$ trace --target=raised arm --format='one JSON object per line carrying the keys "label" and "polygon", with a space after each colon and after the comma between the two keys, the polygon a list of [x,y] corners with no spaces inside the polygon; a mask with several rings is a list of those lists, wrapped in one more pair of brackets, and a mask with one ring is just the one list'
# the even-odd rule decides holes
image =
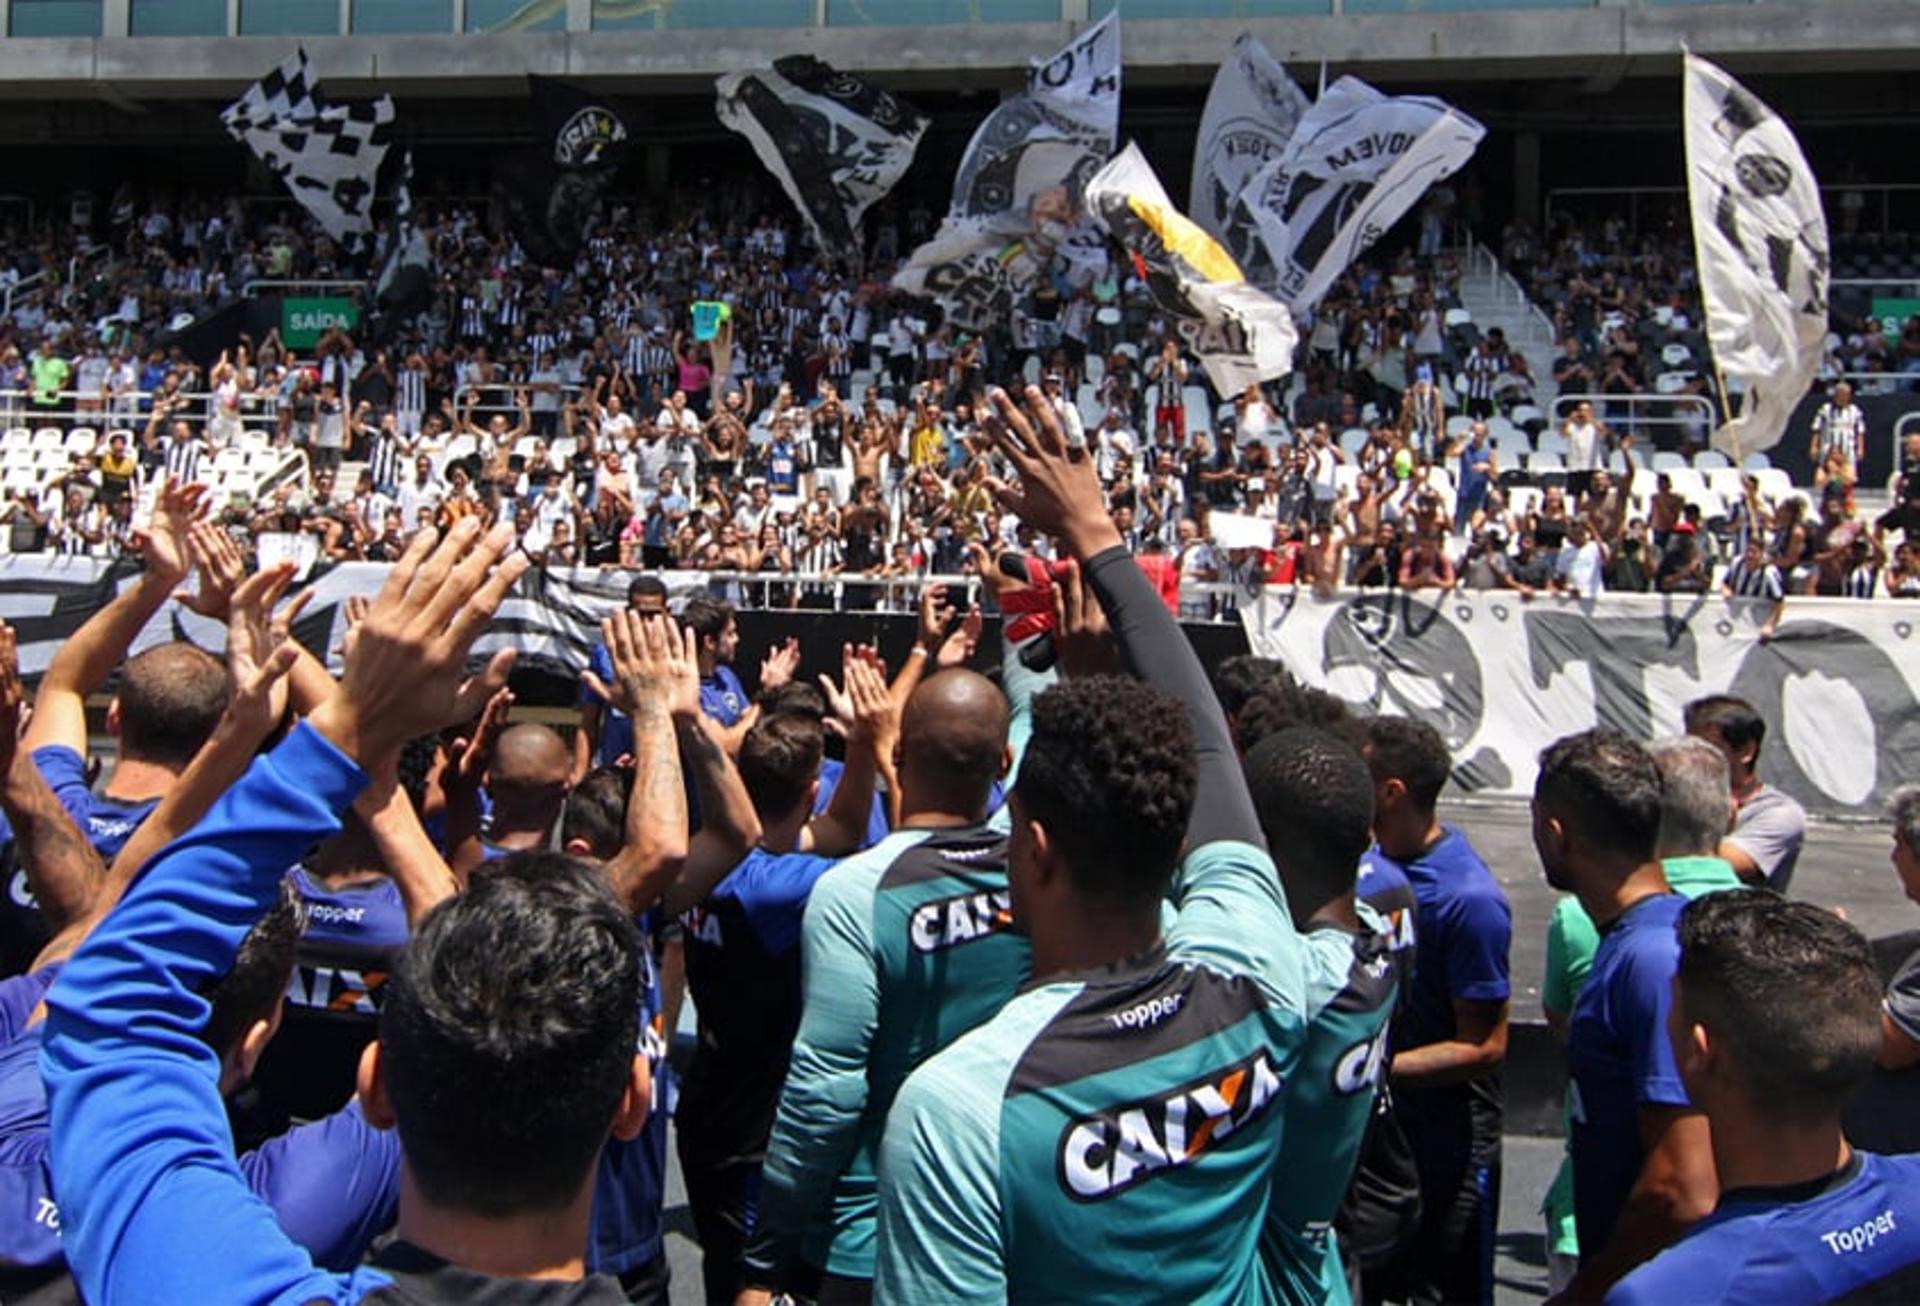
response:
{"label": "raised arm", "polygon": [[1001,389],[990,393],[999,417],[993,437],[1021,475],[1019,492],[1001,487],[1002,498],[1028,523],[1060,538],[1078,561],[1106,613],[1126,662],[1137,676],[1183,702],[1193,726],[1197,766],[1196,797],[1187,840],[1189,850],[1213,841],[1228,840],[1266,847],[1227,726],[1198,657],[1149,580],[1128,553],[1110,516],[1102,508],[1092,461],[1085,449],[1069,448],[1050,406],[1036,388],[1029,387],[1026,411]]}
{"label": "raised arm", "polygon": [[415,929],[434,906],[457,893],[462,885],[423,827],[406,790],[398,782],[396,767],[383,768],[354,803],[354,811],[367,829],[382,862],[400,894],[410,929]]}
{"label": "raised arm", "polygon": [[82,1295],[98,1306],[149,1301],[157,1282],[179,1301],[354,1301],[385,1279],[365,1270],[345,1282],[320,1272],[278,1228],[268,1207],[247,1197],[218,1088],[220,1058],[199,1036],[210,1009],[203,988],[230,968],[247,932],[278,897],[286,868],[316,842],[338,831],[338,816],[365,785],[364,767],[381,765],[406,740],[463,718],[505,677],[512,655],[498,656],[474,683],[461,684],[467,650],[526,563],[507,554],[512,532],[504,526],[481,541],[477,525],[462,522],[438,549],[424,532],[393,571],[350,657],[341,690],[225,794],[196,828],[161,852],[115,910],[75,953],[51,994],[42,1064],[52,1118],[52,1159],[60,1184],[63,1244]]}
{"label": "raised arm", "polygon": [[25,740],[25,752],[58,745],[84,756],[87,750],[86,696],[99,690],[124,659],[140,629],[158,612],[189,572],[189,537],[206,488],[200,485],[180,486],[170,479],[159,492],[148,531],[139,539],[147,568],[138,581],[88,620],[58,649],[41,681]]}
{"label": "raised arm", "polygon": [[158,805],[91,886],[84,911],[64,928],[59,928],[33,964],[35,968],[69,955],[114,907],[134,877],[156,853],[197,826],[215,802],[247,771],[259,746],[278,727],[288,705],[287,674],[294,661],[295,647],[287,635],[292,621],[306,601],[303,593],[276,613],[275,608],[293,576],[293,565],[289,563],[255,574],[234,591],[228,606],[228,664],[234,692],[214,731]]}
{"label": "raised arm", "polygon": [[843,690],[851,703],[854,724],[843,771],[827,808],[810,820],[800,836],[798,850],[828,857],[844,856],[858,849],[866,836],[881,753],[890,754],[898,738],[900,713],[890,693],[877,652],[870,647],[848,646],[843,651]]}
{"label": "raised arm", "polygon": [[[670,623],[621,609],[602,621],[602,634],[612,662],[613,680],[604,682],[590,671],[583,676],[590,688],[632,718],[635,771],[628,801],[622,849],[605,866],[611,883],[627,907],[637,913],[658,901],[684,870],[689,855],[688,814],[680,751],[673,721],[675,701],[683,703],[688,694],[684,669],[676,665],[666,645],[677,644],[685,661],[684,635],[670,629]],[[698,708],[698,673],[695,659],[691,695],[695,712]]]}
{"label": "raised arm", "polygon": [[20,740],[19,728],[25,694],[18,676],[15,632],[0,622],[0,778],[0,806],[11,826],[17,859],[50,930],[58,934],[82,914],[104,872],[99,855],[40,772]]}

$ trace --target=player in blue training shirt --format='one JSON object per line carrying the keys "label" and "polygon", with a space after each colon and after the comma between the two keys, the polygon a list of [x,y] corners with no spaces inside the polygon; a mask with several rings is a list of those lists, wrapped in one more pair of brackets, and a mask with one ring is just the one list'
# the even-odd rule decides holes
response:
{"label": "player in blue training shirt", "polygon": [[1390,1084],[1394,1113],[1412,1149],[1421,1195],[1421,1220],[1411,1245],[1368,1291],[1420,1300],[1489,1303],[1501,1176],[1501,1136],[1504,1114],[1503,1072],[1509,1016],[1511,912],[1503,891],[1462,832],[1439,821],[1435,808],[1452,766],[1444,741],[1431,725],[1399,716],[1369,720],[1363,751],[1374,779],[1376,847],[1369,852],[1362,882],[1386,883],[1395,871],[1410,884],[1415,900],[1413,935],[1418,944],[1413,974],[1392,1029]]}
{"label": "player in blue training shirt", "polygon": [[1670,1243],[1712,1207],[1716,1192],[1707,1125],[1681,1082],[1666,1024],[1678,947],[1673,925],[1688,900],[1671,892],[1657,854],[1664,791],[1659,769],[1647,749],[1616,731],[1597,729],[1562,738],[1541,753],[1533,805],[1533,840],[1549,885],[1573,893],[1603,936],[1569,1022],[1570,1140],[1580,1268],[1565,1291],[1575,1300],[1592,1300],[1625,1273]]}
{"label": "player in blue training shirt", "polygon": [[1615,1284],[1604,1300],[1612,1306],[1666,1306],[1670,1303],[1736,1302],[1748,1306],[1802,1306],[1830,1302],[1909,1302],[1920,1300],[1920,1156],[1878,1156],[1850,1148],[1841,1127],[1842,1104],[1870,1073],[1881,1043],[1879,983],[1871,946],[1857,930],[1823,909],[1767,894],[1720,893],[1690,903],[1679,921],[1679,960],[1668,1027],[1685,1087],[1711,1126],[1712,1153],[1722,1190],[1716,1208],[1674,1245]]}
{"label": "player in blue training shirt", "polygon": [[1248,787],[1287,888],[1289,906],[1304,943],[1309,1025],[1300,1064],[1290,1084],[1276,1179],[1261,1247],[1280,1299],[1301,1306],[1350,1301],[1349,1285],[1332,1225],[1347,1195],[1373,1110],[1386,1056],[1387,1025],[1397,995],[1399,979],[1390,924],[1355,896],[1357,866],[1371,840],[1372,780],[1364,761],[1350,745],[1312,727],[1295,727],[1267,736],[1244,758]]}
{"label": "player in blue training shirt", "polygon": [[[864,839],[879,762],[875,730],[886,723],[868,714],[860,724],[831,807],[823,816],[814,816],[824,742],[824,703],[791,685],[745,736],[737,762],[762,830],[760,841],[697,906],[682,916],[688,980],[699,1017],[698,1039],[676,1123],[681,1164],[699,1241],[708,1301],[730,1301],[742,1286],[742,1259],[757,1209],[762,1165],[801,1014],[801,922],[815,883]],[[893,713],[880,672],[855,659],[847,659],[848,679],[861,679],[863,703]]]}
{"label": "player in blue training shirt", "polygon": [[1149,684],[1112,677],[1068,680],[1034,700],[1032,736],[1010,799],[1012,915],[1030,939],[1033,979],[993,1018],[932,1057],[907,1080],[888,1117],[881,1159],[876,1301],[1264,1301],[1273,1289],[1258,1247],[1280,1152],[1286,1090],[1297,1070],[1305,1030],[1303,952],[1220,712],[1193,650],[1112,526],[1085,450],[1071,450],[1043,393],[1029,387],[1030,418],[995,389],[996,443],[1019,471],[1020,491],[1009,496],[1029,524],[1061,538],[1082,566],[1128,662]]}
{"label": "player in blue training shirt", "polygon": [[[611,707],[584,676],[580,688],[581,728],[575,734],[574,776],[583,776],[595,766],[608,766],[633,753],[633,728],[627,715]],[[643,616],[663,616],[668,613],[669,591],[657,576],[646,574],[636,576],[628,586],[627,609]],[[589,658],[589,668],[603,686],[612,682],[614,673],[610,650],[605,643],[595,643]]]}
{"label": "player in blue training shirt", "polygon": [[[286,866],[338,827],[339,815],[406,741],[468,718],[503,681],[512,655],[499,656],[463,691],[466,652],[526,566],[505,523],[485,535],[469,517],[436,545],[432,531],[415,538],[357,632],[341,686],[216,802],[198,827],[160,852],[70,960],[49,997],[42,1071],[48,1091],[66,1251],[82,1296],[91,1303],[440,1302],[500,1300],[592,1306],[624,1300],[615,1280],[585,1275],[594,1167],[608,1135],[636,1137],[647,1115],[650,1081],[639,1043],[638,933],[609,879],[646,878],[671,849],[607,873],[560,854],[518,854],[502,859],[426,916],[389,984],[379,1039],[362,1061],[361,1096],[370,1122],[397,1127],[405,1161],[397,1239],[349,1275],[324,1273],[277,1228],[232,1161],[218,1092],[219,1060],[199,1036],[210,1008],[201,991],[228,970],[247,931],[277,897]],[[668,774],[659,788],[679,792],[679,775]]]}
{"label": "player in blue training shirt", "polygon": [[[193,518],[204,487],[168,483],[157,497],[142,545],[144,568],[139,578],[62,643],[41,678],[23,745],[74,821],[109,862],[169,790],[212,732],[229,700],[226,667],[189,643],[162,644],[130,659],[125,656],[138,634],[188,577]],[[6,890],[0,897],[0,973],[18,973],[74,917],[76,901],[57,884],[49,884],[50,901],[36,901],[15,855],[10,829],[0,820],[0,869]],[[87,780],[87,696],[100,690],[117,668],[121,678],[106,721],[116,743],[114,764],[104,792],[94,793]],[[191,601],[194,610],[224,619],[204,581]]]}

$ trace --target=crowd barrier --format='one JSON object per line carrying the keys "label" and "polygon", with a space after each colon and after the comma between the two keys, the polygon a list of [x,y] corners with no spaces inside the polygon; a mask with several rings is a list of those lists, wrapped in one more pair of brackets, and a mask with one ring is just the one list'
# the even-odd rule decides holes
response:
{"label": "crowd barrier", "polygon": [[[907,590],[890,608],[790,609],[755,606],[760,587],[807,588],[803,578],[672,570],[658,574],[677,601],[698,592],[740,599],[740,675],[752,686],[763,651],[790,636],[801,640],[803,678],[839,672],[841,647],[846,643],[875,642],[893,663],[907,655],[918,624],[910,602],[919,584],[949,580],[957,605],[977,601],[977,579],[933,577],[898,583]],[[634,572],[536,568],[526,574],[475,646],[476,660],[508,646],[520,651],[515,690],[524,704],[573,702],[576,678],[599,638],[598,620],[624,602]],[[42,673],[58,648],[83,622],[140,574],[137,564],[45,555],[0,555],[0,616],[16,630],[22,673],[31,680]],[[314,574],[311,599],[296,625],[295,636],[338,671],[346,598],[376,595],[389,570],[383,563],[342,563]],[[134,652],[174,639],[187,639],[214,652],[224,647],[224,628],[170,601],[135,638]],[[1247,649],[1245,632],[1238,623],[1189,623],[1188,634],[1208,665]],[[998,664],[998,621],[988,621],[980,653],[981,665]],[[885,585],[872,582],[869,595],[851,595],[853,603],[885,599]],[[837,583],[829,577],[816,583],[824,589]]]}
{"label": "crowd barrier", "polygon": [[1769,724],[1758,775],[1821,815],[1878,818],[1892,789],[1920,780],[1920,602],[1791,598],[1772,640],[1758,638],[1773,605],[1764,600],[1625,594],[1582,600],[1546,597],[1524,602],[1508,592],[1456,592],[1445,596],[1388,591],[1318,598],[1309,593],[1271,589],[1240,609],[1253,652],[1280,659],[1302,679],[1369,711],[1414,715],[1438,727],[1456,760],[1454,783],[1467,795],[1530,796],[1540,749],[1565,734],[1601,724],[1643,739],[1680,731],[1687,701],[1722,691],[1750,700]]}
{"label": "crowd barrier", "polygon": [[[1365,711],[1409,714],[1435,724],[1457,760],[1454,779],[1463,794],[1515,798],[1531,794],[1539,749],[1564,734],[1600,723],[1643,739],[1680,730],[1683,704],[1707,693],[1730,692],[1752,701],[1770,724],[1759,773],[1818,814],[1877,818],[1893,788],[1920,780],[1920,602],[1792,598],[1773,640],[1758,637],[1771,606],[1764,601],[1698,596],[1605,595],[1594,601],[1544,597],[1526,603],[1505,592],[1415,593],[1370,590],[1320,598],[1306,591],[1272,588],[1240,605],[1241,625],[1196,622],[1186,628],[1208,665],[1246,649],[1280,659],[1306,683],[1326,688]],[[599,619],[624,601],[631,572],[537,568],[526,575],[476,646],[476,656],[516,647],[529,678],[545,679],[545,701],[563,702],[597,639]],[[0,615],[18,631],[23,673],[38,676],[63,641],[138,573],[136,565],[35,555],[0,558]],[[843,643],[873,641],[894,659],[905,655],[916,623],[910,611],[755,608],[749,582],[741,582],[742,675],[751,683],[763,650],[790,635],[802,640],[804,676],[836,670]],[[376,594],[388,570],[381,564],[346,563],[317,574],[296,635],[337,667],[347,597]],[[170,601],[138,636],[135,650],[180,637],[217,651],[224,630]],[[661,576],[679,596],[733,585],[700,572],[666,572]],[[997,633],[990,629],[984,656],[997,658]]]}

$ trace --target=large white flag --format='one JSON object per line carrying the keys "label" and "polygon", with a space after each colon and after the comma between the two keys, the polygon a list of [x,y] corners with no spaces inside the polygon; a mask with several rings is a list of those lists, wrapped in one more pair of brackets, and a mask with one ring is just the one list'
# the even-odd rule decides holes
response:
{"label": "large white flag", "polygon": [[[960,325],[983,327],[1001,304],[1023,297],[1056,253],[1074,256],[1079,247],[1073,239],[1084,215],[1085,184],[1112,153],[1117,135],[1120,88],[1120,28],[1116,10],[1053,56],[1030,67],[1026,92],[1002,101],[975,132],[958,169],[950,209],[934,238],[914,251],[893,281],[896,288],[937,298]],[[957,293],[956,288],[979,288],[980,294]],[[995,282],[992,294],[984,293],[988,280]]]}
{"label": "large white flag", "polygon": [[1715,442],[1745,452],[1768,449],[1779,441],[1794,408],[1815,379],[1826,331],[1829,266],[1828,232],[1816,180],[1789,126],[1718,66],[1689,52],[1686,57],[1684,110],[1690,204],[1709,341],[1721,374],[1746,386],[1740,416],[1716,433]]}
{"label": "large white flag", "polygon": [[1131,142],[1088,183],[1087,200],[1090,214],[1127,252],[1136,273],[1206,367],[1218,392],[1231,395],[1259,382],[1288,374],[1298,337],[1286,305],[1248,284],[1233,259],[1209,234],[1174,207],[1153,169]]}
{"label": "large white flag", "polygon": [[1251,281],[1269,283],[1275,275],[1248,210],[1237,203],[1245,186],[1263,166],[1280,156],[1312,102],[1253,34],[1242,33],[1217,71],[1204,109],[1198,133],[1188,211],[1193,220],[1219,240]]}
{"label": "large white flag", "polygon": [[1277,271],[1270,287],[1298,313],[1315,305],[1335,278],[1419,200],[1429,186],[1464,166],[1485,134],[1484,126],[1440,100],[1428,97],[1389,97],[1353,77],[1341,77],[1301,119],[1283,156],[1267,164],[1242,190],[1240,200],[1258,230]]}

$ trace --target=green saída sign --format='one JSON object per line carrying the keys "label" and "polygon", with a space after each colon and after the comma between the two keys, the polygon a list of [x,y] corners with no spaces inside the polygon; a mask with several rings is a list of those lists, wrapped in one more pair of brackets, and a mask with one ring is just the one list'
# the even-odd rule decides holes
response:
{"label": "green sa\u00edda sign", "polygon": [[305,298],[288,297],[282,300],[281,336],[285,345],[296,350],[310,348],[329,330],[336,327],[351,331],[357,325],[358,311],[352,300],[343,297]]}
{"label": "green sa\u00edda sign", "polygon": [[1871,304],[1871,316],[1879,322],[1883,335],[1890,341],[1898,338],[1907,319],[1920,315],[1920,299],[1910,298],[1889,298],[1875,297]]}

